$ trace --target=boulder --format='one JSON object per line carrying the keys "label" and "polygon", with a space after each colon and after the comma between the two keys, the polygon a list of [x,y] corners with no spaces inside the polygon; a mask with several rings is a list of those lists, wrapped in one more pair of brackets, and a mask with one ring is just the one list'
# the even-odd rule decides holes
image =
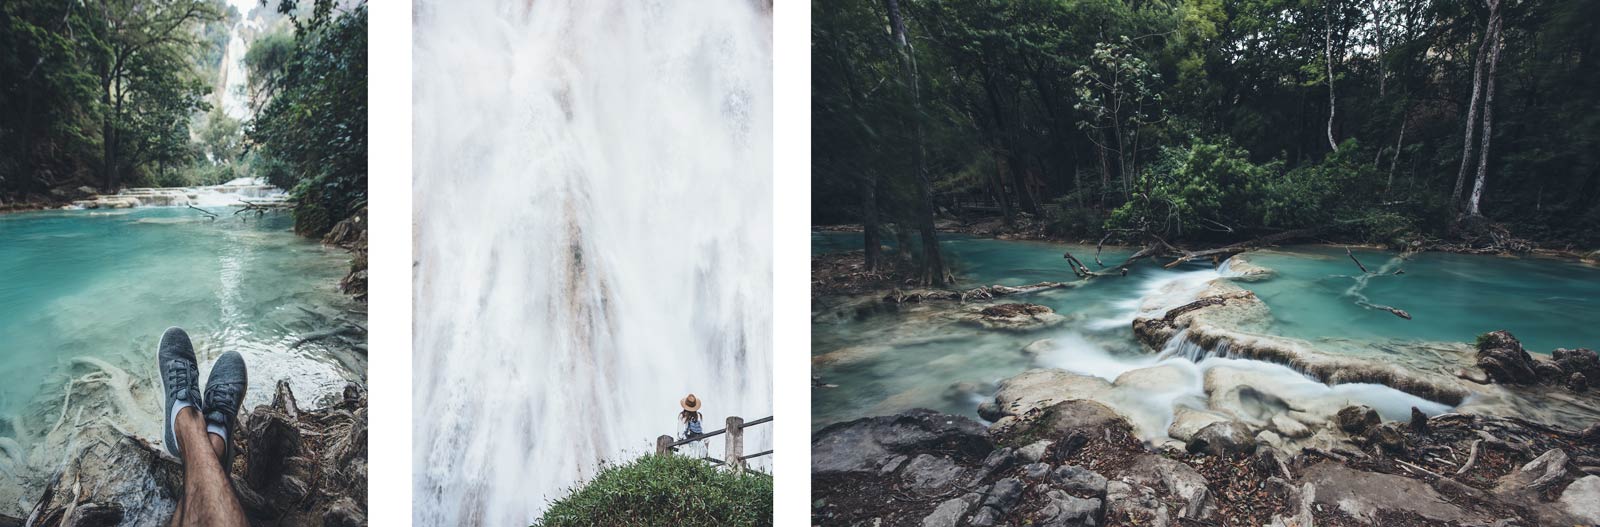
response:
{"label": "boulder", "polygon": [[1047,504],[1038,511],[1037,517],[1042,518],[1042,522],[1035,524],[1043,527],[1072,527],[1097,525],[1096,519],[1099,515],[1102,503],[1099,498],[1079,498],[1058,490],[1051,490],[1046,493]]}
{"label": "boulder", "polygon": [[962,467],[949,458],[927,454],[920,454],[910,460],[900,472],[900,477],[910,488],[919,490],[930,491],[949,489],[968,482],[969,470]]}
{"label": "boulder", "polygon": [[1186,448],[1189,453],[1204,453],[1217,456],[1228,456],[1236,454],[1248,454],[1254,452],[1256,445],[1255,438],[1246,427],[1236,422],[1229,421],[1210,424],[1200,430],[1188,441]]}
{"label": "boulder", "polygon": [[1363,436],[1368,445],[1377,445],[1385,452],[1392,454],[1400,454],[1407,451],[1408,444],[1404,435],[1401,431],[1401,425],[1396,422],[1390,422],[1369,428]]}
{"label": "boulder", "polygon": [[922,527],[955,527],[960,524],[961,519],[969,509],[982,498],[978,493],[968,493],[960,497],[950,499],[940,503],[933,512],[923,519]]}
{"label": "boulder", "polygon": [[1538,380],[1538,375],[1535,370],[1535,361],[1523,348],[1519,341],[1510,333],[1502,330],[1485,333],[1477,339],[1477,364],[1493,382],[1505,384],[1532,384]]}
{"label": "boulder", "polygon": [[1286,415],[1277,415],[1270,418],[1270,423],[1277,433],[1285,437],[1297,439],[1310,436],[1312,432],[1306,425]]}
{"label": "boulder", "polygon": [[1063,465],[1054,471],[1051,478],[1052,483],[1058,488],[1081,495],[1104,496],[1109,481],[1105,477],[1088,469],[1074,465]]}
{"label": "boulder", "polygon": [[1590,475],[1574,481],[1564,490],[1557,503],[1560,508],[1574,519],[1590,525],[1600,525],[1600,476]]}
{"label": "boulder", "polygon": [[1066,438],[1071,436],[1098,437],[1108,434],[1131,434],[1132,427],[1126,420],[1109,407],[1098,402],[1079,399],[1058,403],[1044,409],[1034,418],[1017,422],[1008,430],[1000,430],[1001,436],[1011,441],[1024,441],[1031,443],[1039,438]]}
{"label": "boulder", "polygon": [[1183,406],[1177,406],[1174,411],[1172,424],[1168,426],[1168,435],[1177,440],[1187,442],[1201,429],[1213,423],[1229,421],[1227,417],[1209,411],[1195,409]]}
{"label": "boulder", "polygon": [[1044,458],[1049,448],[1055,442],[1047,440],[1040,440],[1029,444],[1017,450],[1017,454],[1026,461],[1037,462]]}
{"label": "boulder", "polygon": [[[1127,482],[1148,487],[1164,487],[1176,497],[1182,505],[1178,513],[1181,517],[1193,520],[1207,520],[1215,515],[1216,507],[1210,494],[1207,480],[1192,467],[1182,462],[1151,454],[1145,454],[1139,456],[1125,472],[1123,477]],[[1112,486],[1108,483],[1108,502],[1116,501],[1111,498]]]}
{"label": "boulder", "polygon": [[1336,509],[1366,524],[1378,525],[1386,513],[1404,512],[1418,515],[1432,523],[1464,522],[1472,519],[1468,514],[1422,481],[1401,476],[1356,470],[1334,462],[1323,462],[1307,468],[1301,480],[1314,486],[1314,502],[1324,508]]}
{"label": "boulder", "polygon": [[1077,399],[1093,399],[1105,397],[1112,392],[1112,385],[1104,379],[1079,374],[1057,369],[1031,369],[999,382],[994,399],[994,411],[1001,415],[1024,415],[1065,401]]}
{"label": "boulder", "polygon": [[1581,393],[1587,390],[1589,382],[1585,374],[1578,372],[1574,372],[1566,379],[1566,386],[1570,391]]}
{"label": "boulder", "polygon": [[1551,449],[1497,481],[1496,490],[1505,493],[1514,493],[1524,491],[1530,491],[1534,493],[1541,493],[1559,483],[1567,476],[1571,460],[1562,449]]}
{"label": "boulder", "polygon": [[1339,410],[1335,415],[1335,424],[1343,431],[1353,436],[1363,435],[1368,429],[1381,423],[1381,419],[1375,410],[1363,405],[1352,405]]}
{"label": "boulder", "polygon": [[1105,505],[1105,520],[1107,525],[1136,525],[1156,527],[1167,527],[1172,524],[1167,505],[1159,498],[1155,490],[1145,485],[1120,481],[1112,481],[1108,483]]}
{"label": "boulder", "polygon": [[983,426],[969,418],[945,414],[925,409],[915,409],[897,415],[866,418],[828,426],[815,433],[812,444],[812,474],[876,472],[896,454],[908,455],[931,451],[960,453],[980,459],[994,450]]}
{"label": "boulder", "polygon": [[1066,318],[1054,312],[1051,308],[1042,305],[1025,303],[1009,303],[992,305],[970,313],[963,317],[967,322],[986,329],[1022,332],[1033,331],[1057,326],[1065,322]]}
{"label": "boulder", "polygon": [[1589,378],[1600,378],[1600,355],[1593,350],[1584,348],[1573,349],[1560,348],[1553,351],[1551,355],[1552,361],[1564,372],[1569,374],[1580,373]]}

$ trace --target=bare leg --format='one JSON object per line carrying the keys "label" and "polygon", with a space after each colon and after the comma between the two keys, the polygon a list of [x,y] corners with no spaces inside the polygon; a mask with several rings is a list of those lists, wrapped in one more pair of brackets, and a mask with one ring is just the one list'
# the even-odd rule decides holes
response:
{"label": "bare leg", "polygon": [[204,420],[194,408],[186,408],[178,412],[174,431],[181,449],[184,468],[184,495],[179,504],[174,525],[183,526],[243,527],[248,525],[243,511],[233,491],[230,479],[219,459],[222,443],[221,438],[206,432]]}

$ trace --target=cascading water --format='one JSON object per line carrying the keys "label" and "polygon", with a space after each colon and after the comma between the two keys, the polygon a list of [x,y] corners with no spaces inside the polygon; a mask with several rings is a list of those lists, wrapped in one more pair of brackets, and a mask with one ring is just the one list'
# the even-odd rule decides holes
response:
{"label": "cascading water", "polygon": [[224,85],[220,96],[222,110],[229,116],[236,119],[247,119],[252,114],[245,88],[248,76],[244,61],[248,48],[241,31],[248,28],[254,28],[254,21],[248,18],[248,14],[256,5],[255,0],[229,0],[229,4],[240,13],[241,19],[230,26],[228,42],[223,60],[224,76]]}
{"label": "cascading water", "polygon": [[[726,417],[760,418],[771,414],[771,12],[764,2],[730,0],[699,2],[418,2],[414,65],[414,250],[414,520],[421,525],[527,525],[553,500],[595,474],[603,461],[626,462],[652,449],[655,436],[680,432],[678,400],[691,391],[705,400],[706,431],[721,428]],[[770,426],[750,428],[745,451],[770,449]],[[721,441],[712,441],[711,454],[720,458]]]}

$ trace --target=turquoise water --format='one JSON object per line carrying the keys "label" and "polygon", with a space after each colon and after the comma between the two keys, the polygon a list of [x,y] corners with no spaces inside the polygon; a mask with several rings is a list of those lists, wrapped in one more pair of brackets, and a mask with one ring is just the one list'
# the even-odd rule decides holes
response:
{"label": "turquoise water", "polygon": [[[349,264],[347,253],[292,234],[290,218],[281,212],[242,220],[221,208],[222,218],[214,221],[186,208],[145,208],[111,211],[51,211],[0,215],[0,394],[0,421],[17,420],[36,433],[58,417],[40,409],[60,402],[71,359],[82,356],[98,359],[129,372],[139,405],[154,400],[158,388],[153,353],[162,330],[175,325],[189,330],[203,364],[230,349],[243,353],[251,372],[248,407],[268,401],[275,380],[288,379],[304,405],[335,393],[350,379],[365,384],[365,349],[336,349],[322,340],[293,346],[301,336],[351,323],[366,326],[360,307],[336,289]],[[133,431],[159,437],[159,423],[130,422],[134,416],[110,416]],[[20,437],[24,447],[37,437]],[[0,427],[2,436],[14,427]]]}
{"label": "turquoise water", "polygon": [[[976,405],[992,393],[994,383],[1032,367],[1059,367],[1087,374],[1113,377],[1144,356],[1129,327],[1140,300],[1171,284],[1201,284],[1220,275],[1207,263],[1164,269],[1154,262],[1141,262],[1125,277],[1098,277],[1082,287],[1049,291],[1015,300],[1044,304],[1069,318],[1064,326],[1031,334],[1015,334],[978,330],[934,315],[951,307],[903,306],[900,311],[858,316],[830,311],[829,298],[813,306],[813,355],[837,359],[816,363],[812,371],[825,386],[813,389],[813,426],[918,407],[974,416]],[[1359,270],[1340,248],[1307,246],[1250,254],[1250,260],[1278,272],[1271,280],[1238,283],[1256,292],[1274,313],[1273,333],[1316,341],[1348,339],[1402,348],[1425,341],[1472,342],[1477,334],[1497,329],[1511,330],[1533,351],[1547,353],[1555,347],[1600,347],[1600,268],[1560,260],[1425,253],[1400,262],[1394,255],[1369,251],[1355,253],[1370,270],[1404,268],[1405,274],[1358,278]],[[1094,269],[1093,247],[953,236],[941,244],[961,280],[957,287],[1076,280],[1061,257],[1068,250]],[[814,253],[859,249],[860,234],[813,233]],[[1021,348],[1042,337],[1056,340],[1060,351],[1039,356],[1024,354]],[[1355,301],[1364,296],[1368,302],[1408,310],[1414,319],[1407,322],[1385,311],[1359,307]],[[1121,262],[1131,251],[1107,248],[1101,259],[1110,266]]]}
{"label": "turquoise water", "polygon": [[[1515,334],[1530,352],[1547,354],[1555,348],[1600,347],[1600,268],[1571,261],[1546,258],[1516,258],[1423,252],[1401,261],[1396,254],[1357,250],[1355,254],[1370,271],[1387,273],[1361,278],[1360,270],[1341,248],[1304,246],[1251,254],[1249,260],[1277,271],[1273,279],[1240,285],[1252,290],[1273,310],[1276,333],[1301,338],[1343,337],[1360,340],[1401,339],[1472,343],[1478,334],[1502,328]],[[1363,294],[1370,303],[1407,310],[1413,320],[1404,320],[1385,311],[1362,308],[1353,301]],[[1391,275],[1394,269],[1403,269],[1405,274]]]}

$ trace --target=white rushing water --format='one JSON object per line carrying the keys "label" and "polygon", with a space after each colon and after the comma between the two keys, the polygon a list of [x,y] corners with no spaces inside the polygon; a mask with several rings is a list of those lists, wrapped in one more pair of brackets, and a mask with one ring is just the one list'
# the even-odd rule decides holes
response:
{"label": "white rushing water", "polygon": [[[726,417],[760,418],[772,412],[771,323],[771,15],[763,3],[730,0],[695,2],[417,2],[414,67],[414,518],[419,525],[526,525],[569,489],[594,475],[602,461],[625,462],[651,450],[657,435],[678,433],[678,400],[691,391],[705,400],[706,430],[721,428]],[[752,428],[745,441],[746,453],[770,449],[770,425]],[[721,441],[712,441],[711,455],[721,458]]]}
{"label": "white rushing water", "polygon": [[242,30],[255,27],[254,22],[248,18],[248,14],[256,5],[255,0],[229,0],[229,5],[237,9],[242,19],[230,26],[228,42],[223,60],[224,76],[225,80],[221,97],[221,107],[228,116],[241,120],[249,118],[252,112],[248,102],[246,87],[248,76],[244,61],[248,46],[241,33]]}

